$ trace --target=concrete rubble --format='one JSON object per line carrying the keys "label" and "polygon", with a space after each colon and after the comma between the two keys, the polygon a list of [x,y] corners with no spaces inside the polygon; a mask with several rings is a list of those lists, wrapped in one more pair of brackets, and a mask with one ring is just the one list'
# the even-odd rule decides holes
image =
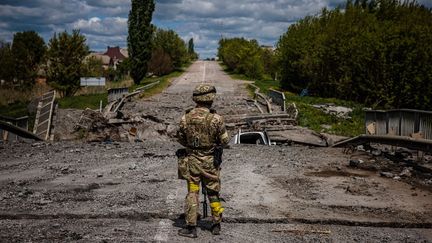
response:
{"label": "concrete rubble", "polygon": [[332,103],[328,103],[326,104],[321,104],[311,105],[315,108],[322,110],[324,113],[337,116],[338,117],[344,119],[351,119],[350,114],[353,110],[351,108],[340,106],[336,106],[336,105]]}

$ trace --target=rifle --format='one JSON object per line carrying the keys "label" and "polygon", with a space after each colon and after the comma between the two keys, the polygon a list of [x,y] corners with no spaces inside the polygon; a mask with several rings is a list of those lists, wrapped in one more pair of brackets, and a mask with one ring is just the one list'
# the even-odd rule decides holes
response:
{"label": "rifle", "polygon": [[218,144],[217,144],[214,149],[214,160],[213,162],[215,167],[218,168],[219,168],[222,163],[223,147],[222,145]]}
{"label": "rifle", "polygon": [[202,200],[203,208],[203,218],[207,218],[208,216],[208,212],[207,195],[207,191],[205,187],[205,185],[202,179],[201,181],[201,189],[203,196],[203,202]]}

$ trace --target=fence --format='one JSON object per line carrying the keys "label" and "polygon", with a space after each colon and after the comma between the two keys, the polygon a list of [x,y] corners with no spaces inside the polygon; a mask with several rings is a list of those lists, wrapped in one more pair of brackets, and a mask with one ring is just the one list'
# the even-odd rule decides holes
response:
{"label": "fence", "polygon": [[402,109],[400,110],[378,111],[366,111],[365,122],[365,126],[366,134],[375,135],[388,135],[405,136],[409,137],[415,134],[425,139],[432,140],[432,112],[430,111],[413,110],[407,109]]}

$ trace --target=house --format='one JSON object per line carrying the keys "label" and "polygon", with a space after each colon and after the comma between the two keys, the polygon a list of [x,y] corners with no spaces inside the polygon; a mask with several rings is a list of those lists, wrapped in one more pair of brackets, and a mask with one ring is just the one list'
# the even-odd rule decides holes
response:
{"label": "house", "polygon": [[128,53],[127,49],[121,48],[119,46],[113,47],[107,46],[107,51],[103,53],[101,52],[93,52],[89,54],[86,58],[87,59],[92,58],[92,57],[97,59],[101,61],[104,69],[106,70],[111,67],[111,68],[116,69],[118,64],[119,64],[127,58],[128,58]]}
{"label": "house", "polygon": [[123,61],[127,58],[128,58],[128,53],[127,49],[120,48],[119,46],[113,47],[108,46],[107,49],[107,51],[103,54],[110,57],[110,64],[115,70],[117,66],[117,65]]}

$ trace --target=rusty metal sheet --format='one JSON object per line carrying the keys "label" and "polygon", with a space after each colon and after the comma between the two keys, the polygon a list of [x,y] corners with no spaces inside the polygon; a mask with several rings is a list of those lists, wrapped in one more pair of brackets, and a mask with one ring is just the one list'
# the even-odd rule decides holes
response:
{"label": "rusty metal sheet", "polygon": [[404,109],[399,110],[377,111],[366,111],[365,120],[365,130],[367,135],[367,129],[370,124],[375,124],[376,131],[375,135],[383,135],[400,136],[409,137],[415,134],[421,133],[425,139],[432,140],[432,112],[427,111]]}
{"label": "rusty metal sheet", "polygon": [[432,115],[430,114],[422,114],[419,119],[419,129],[423,134],[425,139],[427,139],[432,140]]}

